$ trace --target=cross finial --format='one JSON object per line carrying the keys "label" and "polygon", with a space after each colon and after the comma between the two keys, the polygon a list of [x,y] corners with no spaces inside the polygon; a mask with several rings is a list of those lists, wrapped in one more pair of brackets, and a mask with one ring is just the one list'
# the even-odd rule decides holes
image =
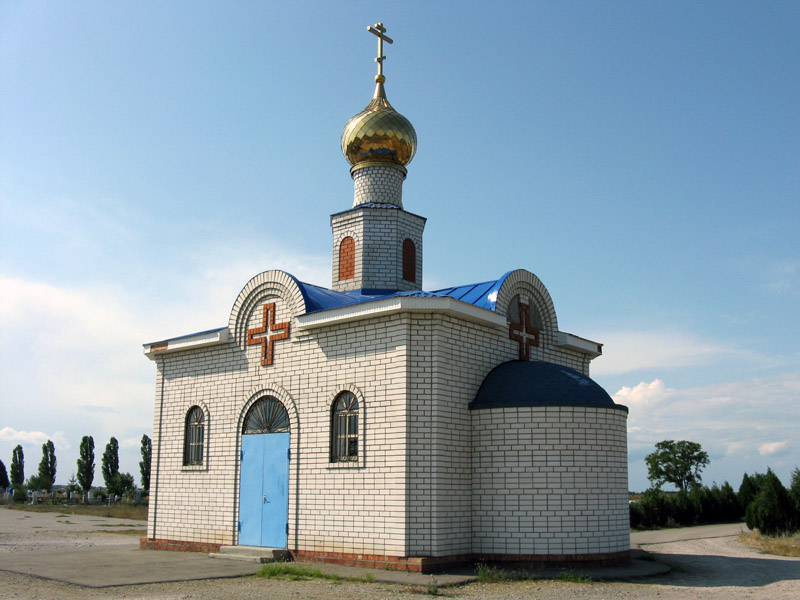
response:
{"label": "cross finial", "polygon": [[386,29],[380,21],[372,26],[368,26],[367,30],[378,37],[378,55],[375,60],[378,64],[378,73],[375,78],[376,83],[381,83],[385,82],[385,77],[383,74],[383,62],[386,58],[383,54],[383,42],[385,41],[390,44],[394,43],[392,39],[385,35]]}

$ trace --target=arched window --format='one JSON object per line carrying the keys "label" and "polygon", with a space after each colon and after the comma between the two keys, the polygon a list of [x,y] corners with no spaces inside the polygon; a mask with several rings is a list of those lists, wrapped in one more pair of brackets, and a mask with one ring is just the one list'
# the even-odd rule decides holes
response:
{"label": "arched window", "polygon": [[411,239],[407,238],[403,241],[402,252],[402,276],[404,280],[414,283],[416,283],[416,248],[414,243]]}
{"label": "arched window", "polygon": [[203,463],[204,431],[204,424],[205,416],[203,410],[198,406],[193,406],[187,413],[185,424],[184,456],[183,465],[199,465]]}
{"label": "arched window", "polygon": [[353,238],[348,236],[343,239],[340,245],[339,252],[339,281],[350,279],[355,276],[355,257],[356,253],[355,242]]}
{"label": "arched window", "polygon": [[288,414],[282,403],[274,397],[267,396],[256,401],[250,409],[245,417],[243,425],[242,434],[253,434],[276,433],[288,432],[290,425]]}
{"label": "arched window", "polygon": [[358,461],[358,420],[359,406],[358,399],[352,392],[343,392],[337,396],[332,406],[331,441],[331,462]]}

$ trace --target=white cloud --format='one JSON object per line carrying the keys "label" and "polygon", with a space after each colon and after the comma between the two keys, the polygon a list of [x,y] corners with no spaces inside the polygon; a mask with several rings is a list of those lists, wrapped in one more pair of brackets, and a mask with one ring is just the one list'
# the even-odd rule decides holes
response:
{"label": "white cloud", "polygon": [[38,447],[44,444],[49,440],[53,441],[54,445],[65,450],[70,448],[70,444],[66,439],[63,432],[57,432],[50,434],[39,431],[19,431],[15,430],[10,427],[5,427],[0,430],[0,440],[7,442],[14,445],[26,445]]}
{"label": "white cloud", "polygon": [[59,462],[58,482],[66,481],[74,467],[80,440],[85,434],[94,437],[97,461],[111,435],[122,441],[120,451],[121,470],[137,473],[141,434],[152,435],[155,367],[143,354],[141,344],[227,324],[230,310],[241,288],[258,272],[278,267],[306,282],[325,285],[330,277],[330,257],[295,255],[270,243],[269,250],[258,252],[230,247],[207,249],[197,260],[205,267],[163,281],[155,298],[151,290],[138,289],[123,278],[118,285],[60,285],[0,275],[0,373],[0,410],[4,428],[0,437],[0,458],[8,462],[14,445],[22,444],[27,456],[49,438],[54,441]]}
{"label": "white cloud", "polygon": [[800,464],[800,453],[785,441],[796,437],[796,425],[800,420],[800,404],[797,399],[800,389],[800,372],[786,372],[774,376],[691,388],[672,388],[660,379],[621,387],[613,396],[614,401],[629,406],[629,453],[631,457],[631,485],[634,490],[646,487],[645,467],[642,457],[653,450],[655,443],[665,439],[698,441],[711,456],[711,464],[706,470],[705,481],[729,481],[737,486],[744,472],[764,472],[768,466],[778,470],[784,469],[784,479],[793,466]]}
{"label": "white cloud", "polygon": [[700,366],[714,363],[738,354],[744,354],[741,350],[724,343],[704,339],[692,333],[666,329],[662,330],[632,331],[616,331],[598,335],[604,344],[604,355],[592,362],[592,372],[596,375],[610,375],[627,373],[645,369],[668,369],[691,366]]}
{"label": "white cloud", "polygon": [[788,445],[788,441],[779,441],[777,442],[772,442],[761,444],[758,448],[759,454],[762,456],[767,456],[774,455],[785,450]]}
{"label": "white cloud", "polygon": [[656,379],[650,383],[641,382],[634,387],[623,386],[613,397],[615,402],[626,405],[630,408],[637,408],[644,409],[650,405],[660,402],[669,394],[663,381]]}

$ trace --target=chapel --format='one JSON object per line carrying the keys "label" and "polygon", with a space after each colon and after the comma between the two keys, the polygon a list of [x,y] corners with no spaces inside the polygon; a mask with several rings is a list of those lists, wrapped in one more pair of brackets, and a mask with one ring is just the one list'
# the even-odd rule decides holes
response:
{"label": "chapel", "polygon": [[550,293],[536,275],[524,269],[509,270],[494,280],[423,292],[423,234],[427,219],[405,209],[402,188],[418,144],[415,129],[388,101],[383,70],[383,43],[393,43],[381,22],[367,29],[378,37],[378,68],[372,100],[345,124],[340,143],[354,183],[353,204],[332,215],[332,279],[330,288],[305,283],[281,269],[260,272],[242,287],[225,326],[143,345],[145,354],[157,367],[148,530],[141,547],[214,552],[233,546],[284,549],[296,560],[428,572],[477,561],[521,566],[615,564],[629,560],[629,540],[626,407],[617,404],[589,375],[589,363],[603,352],[600,344],[560,330]]}

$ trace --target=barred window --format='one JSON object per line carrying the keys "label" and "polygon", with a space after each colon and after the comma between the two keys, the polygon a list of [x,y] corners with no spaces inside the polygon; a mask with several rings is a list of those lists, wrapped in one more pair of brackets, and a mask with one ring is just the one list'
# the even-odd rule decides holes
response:
{"label": "barred window", "polygon": [[349,392],[344,392],[335,399],[332,409],[331,462],[358,461],[358,420],[359,406],[357,397]]}
{"label": "barred window", "polygon": [[204,411],[198,406],[194,406],[188,411],[185,424],[184,465],[199,465],[203,463],[204,429]]}

